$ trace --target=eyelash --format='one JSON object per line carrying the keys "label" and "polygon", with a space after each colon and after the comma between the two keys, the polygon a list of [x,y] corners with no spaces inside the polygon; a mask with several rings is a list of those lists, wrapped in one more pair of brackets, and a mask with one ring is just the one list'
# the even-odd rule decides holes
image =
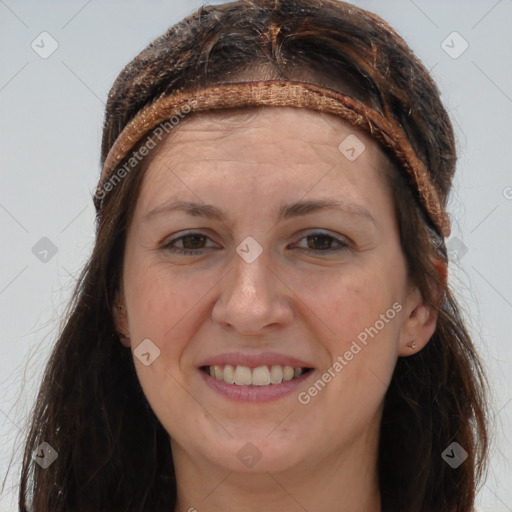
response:
{"label": "eyelash", "polygon": [[[179,248],[172,246],[172,244],[190,237],[192,238],[196,237],[209,239],[206,235],[198,232],[192,232],[165,243],[161,248],[169,252],[183,255],[198,256],[202,255],[205,248],[192,250]],[[299,241],[312,237],[318,236],[331,240],[339,245],[339,247],[335,249],[331,248],[324,250],[317,250],[305,248],[299,248],[307,252],[320,253],[326,253],[330,254],[343,252],[349,250],[349,244],[330,235],[320,232],[311,232],[301,238]]]}

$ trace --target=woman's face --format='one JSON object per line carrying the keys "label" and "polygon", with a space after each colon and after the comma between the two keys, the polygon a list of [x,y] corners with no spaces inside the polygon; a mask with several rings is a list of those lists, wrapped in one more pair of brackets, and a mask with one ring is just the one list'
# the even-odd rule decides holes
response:
{"label": "woman's face", "polygon": [[[305,470],[356,451],[375,451],[383,399],[398,356],[413,352],[405,346],[415,337],[419,348],[427,341],[435,325],[427,324],[419,293],[409,288],[391,194],[381,174],[380,153],[375,141],[338,118],[304,109],[262,108],[237,123],[212,114],[188,118],[165,143],[145,174],[128,234],[124,262],[122,299],[126,306],[126,316],[117,317],[118,325],[129,334],[138,378],[151,407],[171,437],[175,461],[188,459],[206,467],[214,466],[233,471],[268,471]],[[286,367],[310,369],[289,381],[293,371]]]}

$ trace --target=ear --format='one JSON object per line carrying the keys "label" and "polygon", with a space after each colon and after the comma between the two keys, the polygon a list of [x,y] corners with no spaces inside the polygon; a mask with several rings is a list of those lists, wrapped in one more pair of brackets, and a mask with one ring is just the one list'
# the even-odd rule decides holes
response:
{"label": "ear", "polygon": [[121,343],[126,347],[130,347],[130,336],[129,332],[127,311],[125,302],[124,298],[124,294],[121,289],[116,295],[115,304],[114,302],[113,313],[112,311],[115,326],[120,338]]}
{"label": "ear", "polygon": [[419,289],[415,288],[413,292],[408,295],[404,310],[404,317],[401,332],[400,343],[398,356],[409,356],[414,354],[424,348],[432,336],[435,330],[437,322],[437,313],[434,308],[425,303]]}

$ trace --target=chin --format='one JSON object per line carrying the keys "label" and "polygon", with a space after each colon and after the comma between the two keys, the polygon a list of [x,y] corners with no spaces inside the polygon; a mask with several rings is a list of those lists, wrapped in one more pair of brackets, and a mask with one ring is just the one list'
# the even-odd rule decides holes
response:
{"label": "chin", "polygon": [[[297,442],[293,442],[289,439],[268,439],[269,432],[268,428],[263,436],[244,436],[240,433],[221,446],[216,442],[217,449],[205,448],[200,451],[208,454],[214,464],[228,471],[247,473],[264,473],[268,472],[275,473],[287,471],[297,466],[304,458],[302,454],[297,451]],[[215,445],[210,443],[210,447]]]}

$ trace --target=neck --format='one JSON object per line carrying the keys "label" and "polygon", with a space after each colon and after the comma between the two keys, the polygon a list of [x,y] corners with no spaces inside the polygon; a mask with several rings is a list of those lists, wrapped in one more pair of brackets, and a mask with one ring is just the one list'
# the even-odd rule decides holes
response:
{"label": "neck", "polygon": [[221,468],[204,460],[199,463],[188,456],[176,443],[172,443],[173,454],[177,483],[177,501],[175,512],[254,512],[262,510],[269,512],[296,511],[381,512],[381,499],[379,487],[377,467],[377,456],[378,436],[367,434],[337,451],[332,451],[327,457],[319,458],[314,462],[306,460],[302,465],[278,473],[263,470],[240,473]]}

